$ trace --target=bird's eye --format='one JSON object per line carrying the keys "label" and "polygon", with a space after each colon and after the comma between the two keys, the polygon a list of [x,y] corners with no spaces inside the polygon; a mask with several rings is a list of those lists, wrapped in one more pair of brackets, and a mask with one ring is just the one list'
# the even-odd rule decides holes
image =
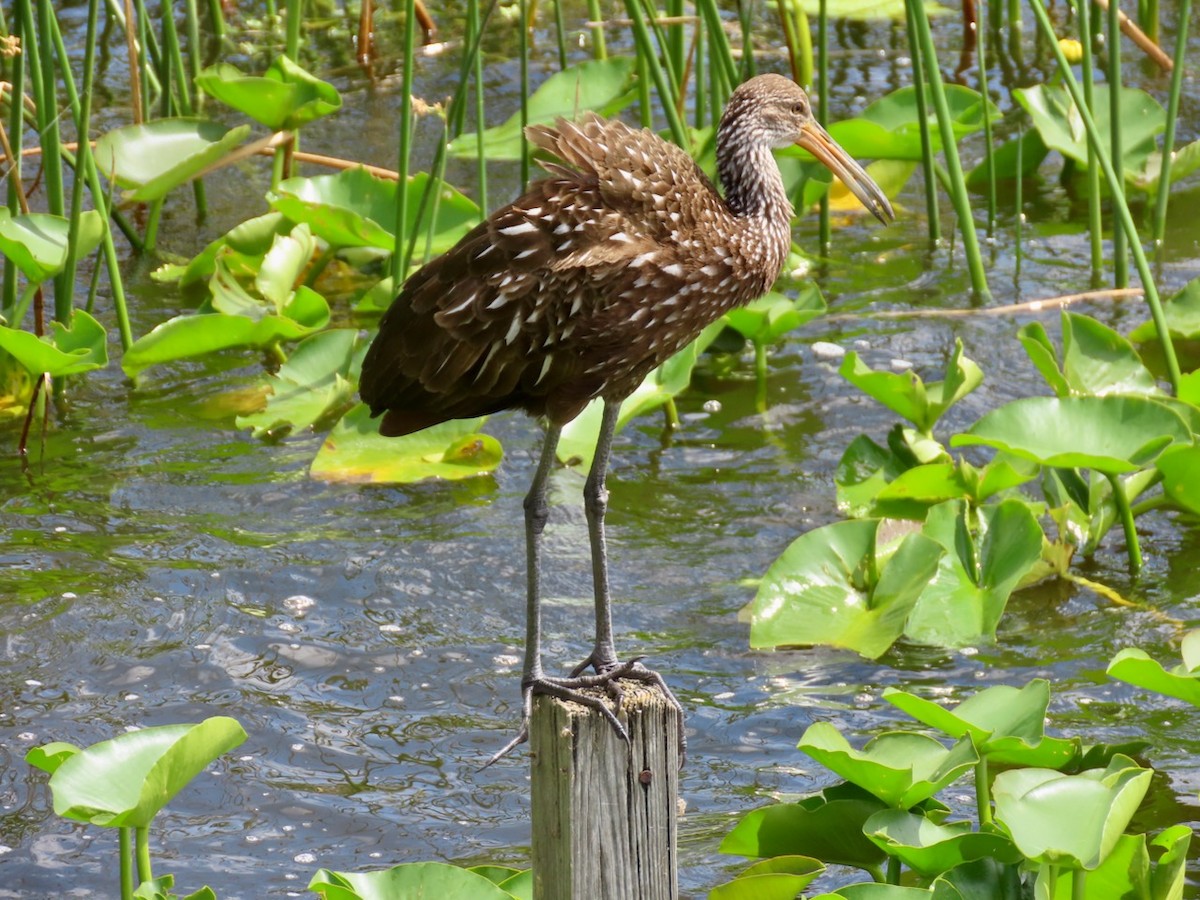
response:
{"label": "bird's eye", "polygon": [[803,114],[805,111],[805,104],[802,102],[797,102],[793,104],[793,112],[797,114]]}

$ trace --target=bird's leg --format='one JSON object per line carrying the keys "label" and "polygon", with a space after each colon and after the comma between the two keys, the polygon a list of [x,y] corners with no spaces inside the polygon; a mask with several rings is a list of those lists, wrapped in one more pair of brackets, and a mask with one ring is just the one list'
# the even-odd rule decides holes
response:
{"label": "bird's leg", "polygon": [[684,715],[682,707],[659,673],[641,664],[637,658],[623,664],[618,662],[613,632],[611,595],[609,587],[605,528],[604,520],[607,509],[608,496],[606,478],[621,402],[605,400],[599,434],[591,468],[584,489],[585,512],[587,517],[593,569],[595,617],[595,642],[591,654],[571,672],[571,679],[582,680],[581,673],[590,666],[596,673],[595,682],[602,683],[614,701],[619,713],[622,696],[618,680],[626,678],[655,686],[676,709],[680,717],[679,748],[681,765],[686,752],[686,740],[682,725]]}
{"label": "bird's leg", "polygon": [[540,563],[542,536],[548,517],[547,485],[562,427],[551,424],[547,432],[535,476],[524,502],[527,556],[527,596],[525,653],[522,674],[522,721],[518,734],[484,764],[485,768],[504,756],[528,738],[533,693],[543,693],[584,704],[601,712],[624,740],[628,741],[627,732],[611,710],[599,698],[579,692],[577,688],[598,685],[603,679],[589,677],[566,679],[552,679],[545,676],[541,662]]}

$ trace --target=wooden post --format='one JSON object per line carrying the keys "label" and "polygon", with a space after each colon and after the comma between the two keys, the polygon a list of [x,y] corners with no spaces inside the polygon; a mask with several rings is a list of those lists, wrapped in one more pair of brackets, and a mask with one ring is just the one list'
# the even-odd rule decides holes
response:
{"label": "wooden post", "polygon": [[678,736],[682,724],[675,708],[656,689],[637,682],[621,681],[624,697],[620,718],[628,730],[632,745],[626,745],[602,716],[587,707],[542,696],[535,697],[531,726],[532,828],[531,858],[534,881],[533,900],[677,900]]}

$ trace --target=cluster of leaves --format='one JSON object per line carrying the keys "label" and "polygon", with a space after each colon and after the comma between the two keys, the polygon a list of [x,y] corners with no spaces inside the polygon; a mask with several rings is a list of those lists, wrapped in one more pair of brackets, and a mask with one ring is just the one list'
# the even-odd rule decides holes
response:
{"label": "cluster of leaves", "polygon": [[[949,746],[921,730],[883,732],[857,750],[831,723],[817,723],[807,729],[797,748],[845,779],[802,800],[774,804],[747,814],[724,840],[721,852],[762,858],[733,880],[710,893],[711,900],[792,900],[832,864],[864,869],[873,879],[813,897],[850,900],[956,900],[1067,896],[1100,900],[1121,896],[1176,900],[1184,896],[1186,856],[1193,832],[1185,825],[1170,826],[1155,836],[1126,832],[1149,787],[1153,771],[1132,759],[1145,744],[1095,745],[1044,735],[1044,724],[1050,696],[1049,683],[1038,678],[1022,688],[999,686],[986,689],[950,709],[902,690],[888,689],[883,697],[926,727],[955,741]],[[1123,651],[1109,667],[1113,677],[1197,701],[1197,632],[1185,639],[1185,664],[1169,674],[1140,651]],[[935,798],[970,774],[975,778],[977,820],[951,820],[952,810]]]}
{"label": "cluster of leaves", "polygon": [[[1164,506],[1200,514],[1200,445],[1200,371],[1184,376],[1178,398],[1167,395],[1159,386],[1132,343],[1154,336],[1149,322],[1127,338],[1087,316],[1063,312],[1061,355],[1038,322],[1022,327],[1019,340],[1055,395],[1017,399],[989,412],[945,444],[934,436],[935,425],[948,408],[980,384],[983,374],[956,343],[941,381],[926,384],[915,372],[872,371],[854,352],[847,355],[839,371],[856,387],[907,420],[891,429],[884,447],[862,434],[843,453],[836,475],[839,508],[850,518],[809,532],[797,539],[768,570],[748,611],[752,647],[774,647],[823,643],[849,648],[874,659],[900,638],[943,646],[964,646],[992,639],[1012,591],[1048,576],[1067,575],[1074,554],[1091,555],[1116,522],[1122,524],[1132,568],[1141,564],[1133,516]],[[1200,336],[1200,281],[1195,281],[1166,303],[1169,326],[1176,339]],[[980,446],[996,449],[993,459],[982,465],[950,450]]]}

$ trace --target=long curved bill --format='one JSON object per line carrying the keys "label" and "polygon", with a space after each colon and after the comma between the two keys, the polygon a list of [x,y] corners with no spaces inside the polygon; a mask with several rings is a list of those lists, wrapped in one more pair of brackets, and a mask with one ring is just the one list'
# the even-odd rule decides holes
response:
{"label": "long curved bill", "polygon": [[825,129],[814,120],[810,120],[804,126],[797,144],[811,153],[849,188],[872,214],[884,224],[890,223],[895,217],[891,204],[879,186],[866,172],[840,145],[836,143]]}

